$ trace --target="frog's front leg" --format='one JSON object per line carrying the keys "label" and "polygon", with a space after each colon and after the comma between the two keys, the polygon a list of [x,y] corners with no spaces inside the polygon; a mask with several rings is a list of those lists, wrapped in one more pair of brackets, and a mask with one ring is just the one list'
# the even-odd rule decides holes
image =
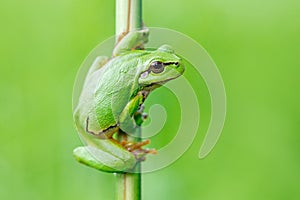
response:
{"label": "frog's front leg", "polygon": [[128,134],[136,132],[135,131],[135,130],[139,124],[137,124],[135,120],[134,115],[139,109],[144,100],[144,96],[140,91],[133,99],[128,102],[121,114],[119,120],[120,129],[126,133]]}
{"label": "frog's front leg", "polygon": [[119,55],[124,52],[129,51],[134,49],[143,48],[144,44],[148,42],[149,32],[149,30],[147,29],[143,29],[141,30],[140,30],[129,32],[117,43],[113,51],[113,55],[114,57]]}

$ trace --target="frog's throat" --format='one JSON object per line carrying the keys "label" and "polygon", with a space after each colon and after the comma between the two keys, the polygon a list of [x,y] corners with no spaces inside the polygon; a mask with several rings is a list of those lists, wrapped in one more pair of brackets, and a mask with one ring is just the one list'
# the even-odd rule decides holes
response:
{"label": "frog's throat", "polygon": [[150,92],[157,88],[161,86],[161,84],[152,83],[152,84],[142,87],[142,91],[145,91]]}

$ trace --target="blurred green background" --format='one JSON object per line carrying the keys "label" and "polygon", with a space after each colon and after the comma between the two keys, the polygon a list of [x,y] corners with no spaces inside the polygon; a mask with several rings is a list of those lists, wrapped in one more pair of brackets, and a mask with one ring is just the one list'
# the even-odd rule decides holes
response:
{"label": "blurred green background", "polygon": [[[211,154],[203,160],[198,160],[198,153],[207,125],[203,127],[190,149],[174,164],[162,170],[143,175],[143,196],[145,200],[160,199],[250,200],[255,199],[300,199],[300,86],[299,82],[300,70],[300,0],[251,1],[233,0],[224,1],[212,0],[198,1],[144,0],[144,21],[147,26],[171,28],[189,35],[204,46],[217,64],[222,75],[226,87],[228,106],[226,122],[223,133],[217,145]],[[72,150],[81,144],[74,127],[72,117],[72,90],[77,70],[88,53],[99,43],[114,34],[114,0],[88,0],[84,1],[58,0],[46,1],[30,0],[24,1],[0,0],[0,89],[1,93],[0,102],[0,199],[29,199],[33,200],[62,199],[114,199],[114,175],[99,172],[76,163],[72,156]],[[204,124],[209,121],[209,95],[202,80],[198,80],[203,92],[200,102]],[[170,110],[176,115],[176,103],[170,105]]]}

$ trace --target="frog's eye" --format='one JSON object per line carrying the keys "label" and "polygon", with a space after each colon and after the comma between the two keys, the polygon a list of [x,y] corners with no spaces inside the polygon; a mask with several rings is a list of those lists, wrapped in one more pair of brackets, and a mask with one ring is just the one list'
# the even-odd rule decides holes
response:
{"label": "frog's eye", "polygon": [[156,74],[160,73],[164,71],[164,64],[161,62],[159,61],[155,61],[151,63],[150,66],[149,70]]}

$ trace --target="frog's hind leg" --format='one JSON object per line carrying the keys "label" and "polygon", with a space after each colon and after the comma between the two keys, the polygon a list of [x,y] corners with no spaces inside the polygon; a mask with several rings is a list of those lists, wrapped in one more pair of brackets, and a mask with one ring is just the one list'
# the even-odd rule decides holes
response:
{"label": "frog's hind leg", "polygon": [[118,124],[114,125],[115,126],[110,126],[110,127],[102,131],[98,132],[96,132],[89,130],[89,115],[86,120],[86,124],[85,131],[90,134],[91,134],[100,139],[113,139],[112,136],[113,134],[119,130],[119,128]]}

